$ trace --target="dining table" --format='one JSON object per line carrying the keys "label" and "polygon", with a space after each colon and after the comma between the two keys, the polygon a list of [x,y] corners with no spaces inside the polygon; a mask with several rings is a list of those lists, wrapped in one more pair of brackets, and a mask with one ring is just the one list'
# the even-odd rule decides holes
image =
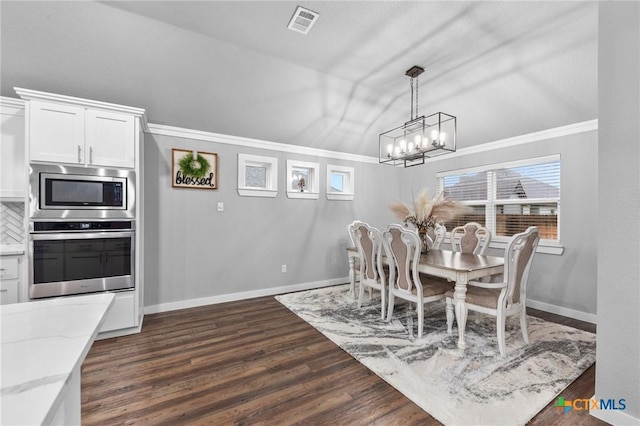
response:
{"label": "dining table", "polygon": [[[450,280],[454,286],[454,301],[456,322],[458,326],[458,349],[465,349],[464,335],[467,318],[467,308],[465,304],[467,285],[470,281],[497,274],[504,273],[504,258],[495,256],[481,255],[438,249],[432,249],[425,253],[421,254],[417,270],[421,273]],[[348,247],[347,252],[349,263],[350,290],[355,296],[355,261],[360,258],[356,247]],[[383,263],[387,263],[383,255]]]}

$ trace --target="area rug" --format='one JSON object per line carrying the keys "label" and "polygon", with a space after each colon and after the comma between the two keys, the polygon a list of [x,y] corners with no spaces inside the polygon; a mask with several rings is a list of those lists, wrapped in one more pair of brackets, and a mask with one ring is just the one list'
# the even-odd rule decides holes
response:
{"label": "area rug", "polygon": [[346,285],[275,296],[276,299],[436,419],[446,425],[522,425],[531,419],[595,361],[595,334],[527,316],[530,345],[523,342],[517,318],[507,318],[506,357],[499,356],[494,317],[485,316],[476,324],[474,312],[470,314],[465,333],[466,350],[462,351],[457,348],[457,328],[452,335],[447,334],[443,302],[426,306],[424,336],[418,340],[416,314],[403,302],[397,301],[392,321],[388,323],[380,319],[379,299],[369,300],[359,310]]}

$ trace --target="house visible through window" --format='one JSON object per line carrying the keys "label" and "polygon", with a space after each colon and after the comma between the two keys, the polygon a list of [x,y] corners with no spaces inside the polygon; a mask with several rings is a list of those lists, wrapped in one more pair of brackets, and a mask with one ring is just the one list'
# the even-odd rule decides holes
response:
{"label": "house visible through window", "polygon": [[447,229],[472,221],[478,222],[490,228],[495,238],[510,237],[525,230],[530,226],[538,226],[543,240],[559,241],[560,172],[560,156],[552,156],[535,159],[443,173],[438,174],[441,188],[446,196],[471,207],[472,211],[452,222],[446,224]]}

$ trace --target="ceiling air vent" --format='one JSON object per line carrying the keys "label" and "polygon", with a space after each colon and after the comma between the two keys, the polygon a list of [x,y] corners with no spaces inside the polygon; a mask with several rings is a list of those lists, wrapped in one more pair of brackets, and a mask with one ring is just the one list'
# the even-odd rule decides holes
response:
{"label": "ceiling air vent", "polygon": [[316,21],[319,16],[319,14],[310,10],[306,9],[302,7],[298,6],[291,19],[287,27],[289,29],[306,35],[310,30],[313,25]]}

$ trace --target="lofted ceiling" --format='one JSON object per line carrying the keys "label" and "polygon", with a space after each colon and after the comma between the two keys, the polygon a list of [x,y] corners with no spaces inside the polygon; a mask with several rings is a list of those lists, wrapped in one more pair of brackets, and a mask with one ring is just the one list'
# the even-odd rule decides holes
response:
{"label": "lofted ceiling", "polygon": [[[465,147],[550,128],[597,118],[597,2],[439,2],[401,1],[119,1],[115,2],[31,2],[2,4],[2,96],[15,96],[14,85],[147,108],[149,122],[265,140],[377,156],[378,134],[410,120],[410,86],[404,71],[416,64],[426,69],[419,79],[419,115],[442,111],[458,117],[458,148]],[[285,29],[298,4],[321,14],[308,36]]]}

